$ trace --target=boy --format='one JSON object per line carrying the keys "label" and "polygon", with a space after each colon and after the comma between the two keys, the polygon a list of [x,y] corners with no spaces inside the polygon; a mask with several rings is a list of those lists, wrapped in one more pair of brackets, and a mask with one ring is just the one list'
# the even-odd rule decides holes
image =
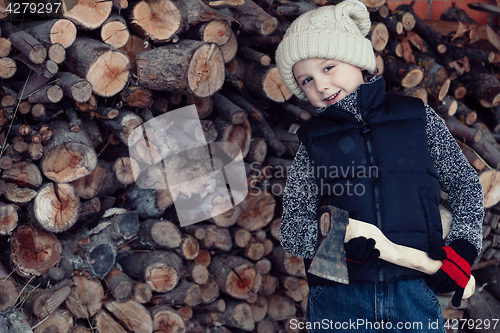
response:
{"label": "boy", "polygon": [[[276,63],[283,80],[292,93],[318,107],[319,117],[303,124],[297,133],[301,143],[292,165],[284,193],[280,238],[283,248],[290,253],[304,258],[308,282],[310,287],[307,314],[309,332],[341,330],[347,332],[396,332],[401,331],[444,332],[441,308],[436,296],[429,286],[437,292],[455,292],[454,304],[460,303],[461,294],[470,275],[470,269],[481,248],[482,239],[481,226],[484,213],[482,188],[475,171],[465,158],[443,122],[430,107],[418,99],[386,93],[384,78],[370,75],[375,69],[375,58],[371,42],[365,38],[371,27],[368,10],[359,0],[347,0],[335,6],[325,6],[303,14],[291,24],[276,52]],[[380,260],[372,239],[356,238],[345,244],[350,284],[344,285],[312,275],[307,270],[317,247],[317,213],[327,204],[349,212],[349,217],[376,225],[394,243],[427,251],[432,258],[443,260],[443,267],[432,276]],[[439,186],[448,194],[448,202],[453,214],[452,226],[444,247],[439,209]]]}

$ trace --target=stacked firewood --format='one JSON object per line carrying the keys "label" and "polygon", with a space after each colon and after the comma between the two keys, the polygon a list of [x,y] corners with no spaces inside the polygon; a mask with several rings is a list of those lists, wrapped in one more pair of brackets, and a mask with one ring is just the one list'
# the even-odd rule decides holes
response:
{"label": "stacked firewood", "polygon": [[[102,1],[66,2],[64,11],[56,11],[57,1],[46,1],[38,10],[39,17],[15,14],[15,6],[0,2],[0,139],[1,147],[0,214],[1,256],[0,277],[0,333],[13,324],[18,332],[300,332],[296,321],[305,318],[308,288],[302,260],[285,252],[278,242],[282,195],[288,170],[299,144],[296,134],[299,125],[317,115],[313,107],[293,97],[280,78],[274,60],[274,52],[289,24],[301,13],[337,1],[166,0]],[[377,75],[385,75],[389,90],[422,98],[439,112],[483,181],[487,209],[484,225],[484,248],[474,268],[494,267],[500,260],[500,185],[497,180],[500,151],[497,143],[500,119],[495,112],[500,101],[500,82],[496,77],[500,38],[490,27],[476,24],[454,7],[441,22],[426,22],[416,16],[409,5],[390,12],[384,1],[364,1],[371,11],[373,25],[369,36],[377,56]],[[167,186],[138,186],[137,165],[141,162],[152,165],[141,174],[141,184],[156,184],[165,166],[166,171],[207,170],[196,161],[179,160],[169,164],[166,143],[176,130],[164,124],[165,138],[142,135],[143,124],[178,108],[194,104],[202,126],[187,132],[194,142],[232,142],[239,146],[245,163],[249,193],[245,200],[225,213],[182,228],[174,206],[174,195]],[[442,207],[443,225],[450,222],[450,213],[443,193]],[[128,152],[133,145],[142,145],[133,159]],[[448,316],[462,317],[466,312],[457,310]],[[26,16],[33,22],[24,29]],[[195,190],[206,192],[201,182]]]}

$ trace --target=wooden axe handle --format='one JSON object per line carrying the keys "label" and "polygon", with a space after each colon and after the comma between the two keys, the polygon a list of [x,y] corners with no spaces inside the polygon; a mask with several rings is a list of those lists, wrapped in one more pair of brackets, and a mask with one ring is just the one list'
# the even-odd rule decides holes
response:
{"label": "wooden axe handle", "polygon": [[[384,260],[397,265],[417,270],[429,274],[434,274],[439,270],[443,263],[443,261],[431,259],[426,252],[416,249],[396,244],[392,242],[374,225],[350,218],[346,231],[345,242],[348,242],[350,239],[362,236],[368,238],[373,238],[376,242],[375,246],[380,252],[380,259]],[[472,275],[465,289],[463,299],[469,298],[474,292],[475,288],[475,280]]]}

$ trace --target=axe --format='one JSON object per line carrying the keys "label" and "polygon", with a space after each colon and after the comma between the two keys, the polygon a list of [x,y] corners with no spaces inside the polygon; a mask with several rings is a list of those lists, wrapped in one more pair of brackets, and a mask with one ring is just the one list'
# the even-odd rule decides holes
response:
{"label": "axe", "polygon": [[[437,272],[443,264],[442,261],[429,258],[426,252],[416,249],[396,244],[392,242],[375,226],[371,224],[350,218],[347,212],[338,208],[331,206],[324,206],[319,209],[318,234],[318,240],[320,244],[313,258],[308,271],[313,274],[323,278],[345,284],[349,283],[344,247],[344,243],[348,242],[350,239],[362,236],[368,238],[373,238],[376,242],[375,246],[380,252],[380,259],[384,260],[397,265],[413,269],[429,274],[433,274]],[[475,278],[471,275],[470,279],[465,289],[463,299],[470,297],[474,293],[475,287]]]}

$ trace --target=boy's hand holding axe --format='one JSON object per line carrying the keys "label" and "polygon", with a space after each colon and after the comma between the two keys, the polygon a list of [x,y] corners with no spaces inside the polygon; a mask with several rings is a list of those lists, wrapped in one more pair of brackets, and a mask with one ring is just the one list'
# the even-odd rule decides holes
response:
{"label": "boy's hand holding axe", "polygon": [[475,248],[465,240],[455,240],[448,246],[427,253],[423,251],[405,246],[394,244],[374,225],[349,218],[347,212],[332,206],[324,206],[319,209],[318,239],[319,246],[309,268],[309,272],[318,276],[341,283],[349,284],[346,262],[346,252],[348,260],[363,262],[379,257],[384,260],[397,265],[417,270],[431,275],[427,280],[428,285],[435,288],[439,292],[456,291],[451,303],[455,306],[459,306],[462,298],[469,298],[475,291],[475,281],[471,273],[471,266],[475,258]]}

